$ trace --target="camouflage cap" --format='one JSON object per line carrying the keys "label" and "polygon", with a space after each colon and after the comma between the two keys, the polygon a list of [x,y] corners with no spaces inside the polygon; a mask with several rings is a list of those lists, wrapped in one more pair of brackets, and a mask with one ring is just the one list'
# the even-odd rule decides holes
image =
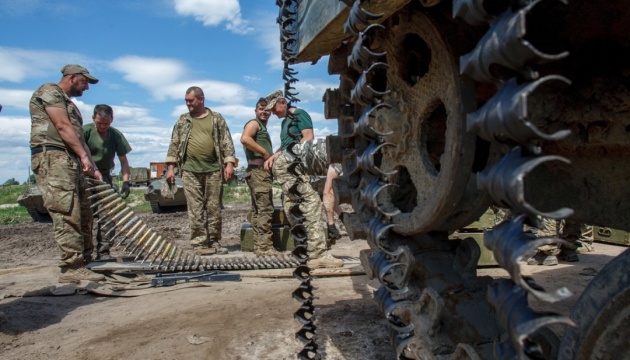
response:
{"label": "camouflage cap", "polygon": [[264,110],[271,110],[279,99],[284,98],[283,92],[280,90],[278,90],[274,92],[265,97],[266,102],[267,100],[267,105]]}
{"label": "camouflage cap", "polygon": [[87,69],[79,65],[73,64],[68,64],[70,65],[65,65],[61,70],[61,71],[64,76],[77,74],[81,74],[85,76],[90,84],[94,84],[98,83],[99,80],[95,77],[91,75]]}

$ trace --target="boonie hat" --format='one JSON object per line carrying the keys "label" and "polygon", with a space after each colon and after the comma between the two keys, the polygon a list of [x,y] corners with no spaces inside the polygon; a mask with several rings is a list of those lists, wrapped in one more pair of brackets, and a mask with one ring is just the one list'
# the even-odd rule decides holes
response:
{"label": "boonie hat", "polygon": [[87,69],[79,65],[75,64],[69,64],[64,66],[61,70],[61,71],[64,76],[77,74],[81,74],[85,76],[90,84],[94,84],[98,83],[99,80],[95,77],[91,75]]}
{"label": "boonie hat", "polygon": [[284,98],[283,92],[280,90],[278,90],[274,92],[265,97],[266,101],[267,101],[267,105],[264,110],[271,110],[279,99]]}

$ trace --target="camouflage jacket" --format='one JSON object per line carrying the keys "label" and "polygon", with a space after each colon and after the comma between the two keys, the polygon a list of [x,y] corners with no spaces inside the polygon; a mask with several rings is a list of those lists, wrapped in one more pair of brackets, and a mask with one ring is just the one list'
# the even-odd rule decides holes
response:
{"label": "camouflage jacket", "polygon": [[[192,118],[190,113],[184,113],[178,119],[173,129],[171,140],[168,150],[166,159],[166,163],[176,163],[181,170],[185,158],[188,141],[192,127]],[[228,162],[235,163],[235,151],[230,131],[224,118],[220,113],[211,111],[209,108],[206,108],[212,116],[214,121],[214,129],[213,133],[216,153],[220,164],[224,164]]]}
{"label": "camouflage jacket", "polygon": [[30,147],[33,148],[43,145],[53,145],[58,147],[65,148],[72,152],[62,139],[58,131],[55,127],[46,111],[46,107],[54,107],[64,109],[67,113],[69,121],[79,140],[83,143],[83,120],[80,112],[78,108],[56,83],[46,83],[36,90],[30,99],[29,108],[31,116],[31,132]]}

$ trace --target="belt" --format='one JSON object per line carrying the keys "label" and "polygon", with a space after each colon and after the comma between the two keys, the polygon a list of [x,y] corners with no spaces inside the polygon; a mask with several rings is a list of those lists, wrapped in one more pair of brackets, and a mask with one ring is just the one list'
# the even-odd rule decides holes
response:
{"label": "belt", "polygon": [[261,168],[265,165],[258,165],[252,164],[248,164],[248,168]]}
{"label": "belt", "polygon": [[45,146],[38,146],[34,148],[31,149],[31,155],[34,155],[40,153],[44,151],[44,149],[47,151],[62,151],[66,152],[66,149],[61,147],[51,145],[47,145]]}

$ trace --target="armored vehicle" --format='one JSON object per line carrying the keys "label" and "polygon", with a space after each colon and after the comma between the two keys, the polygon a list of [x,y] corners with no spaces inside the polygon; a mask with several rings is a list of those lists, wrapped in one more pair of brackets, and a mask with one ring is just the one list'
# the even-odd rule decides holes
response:
{"label": "armored vehicle", "polygon": [[[572,294],[567,288],[545,289],[521,275],[522,260],[555,239],[535,238],[523,232],[523,224],[539,226],[541,217],[556,219],[571,218],[580,222],[629,231],[630,225],[628,193],[630,177],[630,7],[626,1],[490,0],[278,0],[286,99],[299,100],[295,87],[300,78],[293,65],[328,58],[328,72],[339,78],[339,86],[324,93],[325,117],[338,120],[339,141],[330,144],[329,161],[343,163],[343,178],[335,185],[348,196],[356,212],[343,217],[349,234],[364,234],[374,254],[362,260],[367,273],[379,279],[382,285],[375,295],[391,328],[391,341],[400,358],[481,359],[597,359],[630,358],[630,348],[624,343],[630,332],[630,279],[627,275],[630,258],[628,250],[609,263],[582,293],[570,314],[538,313],[528,306],[528,295],[548,303],[566,300]],[[475,265],[480,252],[475,240],[446,241],[449,233],[477,220],[492,203],[511,210],[514,217],[485,232],[484,244],[512,278],[492,281],[477,276]],[[304,351],[317,352],[313,341]]]}
{"label": "armored vehicle", "polygon": [[144,196],[145,200],[150,202],[152,211],[154,213],[162,213],[169,212],[186,211],[186,200],[181,177],[175,175],[175,181],[176,191],[173,199],[162,196],[161,189],[166,180],[163,178],[151,180],[145,191]]}
{"label": "armored vehicle", "polygon": [[26,207],[27,211],[35,223],[36,222],[50,222],[52,221],[47,209],[44,207],[43,200],[42,196],[38,187],[36,186],[30,186],[18,197],[17,201],[19,205]]}

